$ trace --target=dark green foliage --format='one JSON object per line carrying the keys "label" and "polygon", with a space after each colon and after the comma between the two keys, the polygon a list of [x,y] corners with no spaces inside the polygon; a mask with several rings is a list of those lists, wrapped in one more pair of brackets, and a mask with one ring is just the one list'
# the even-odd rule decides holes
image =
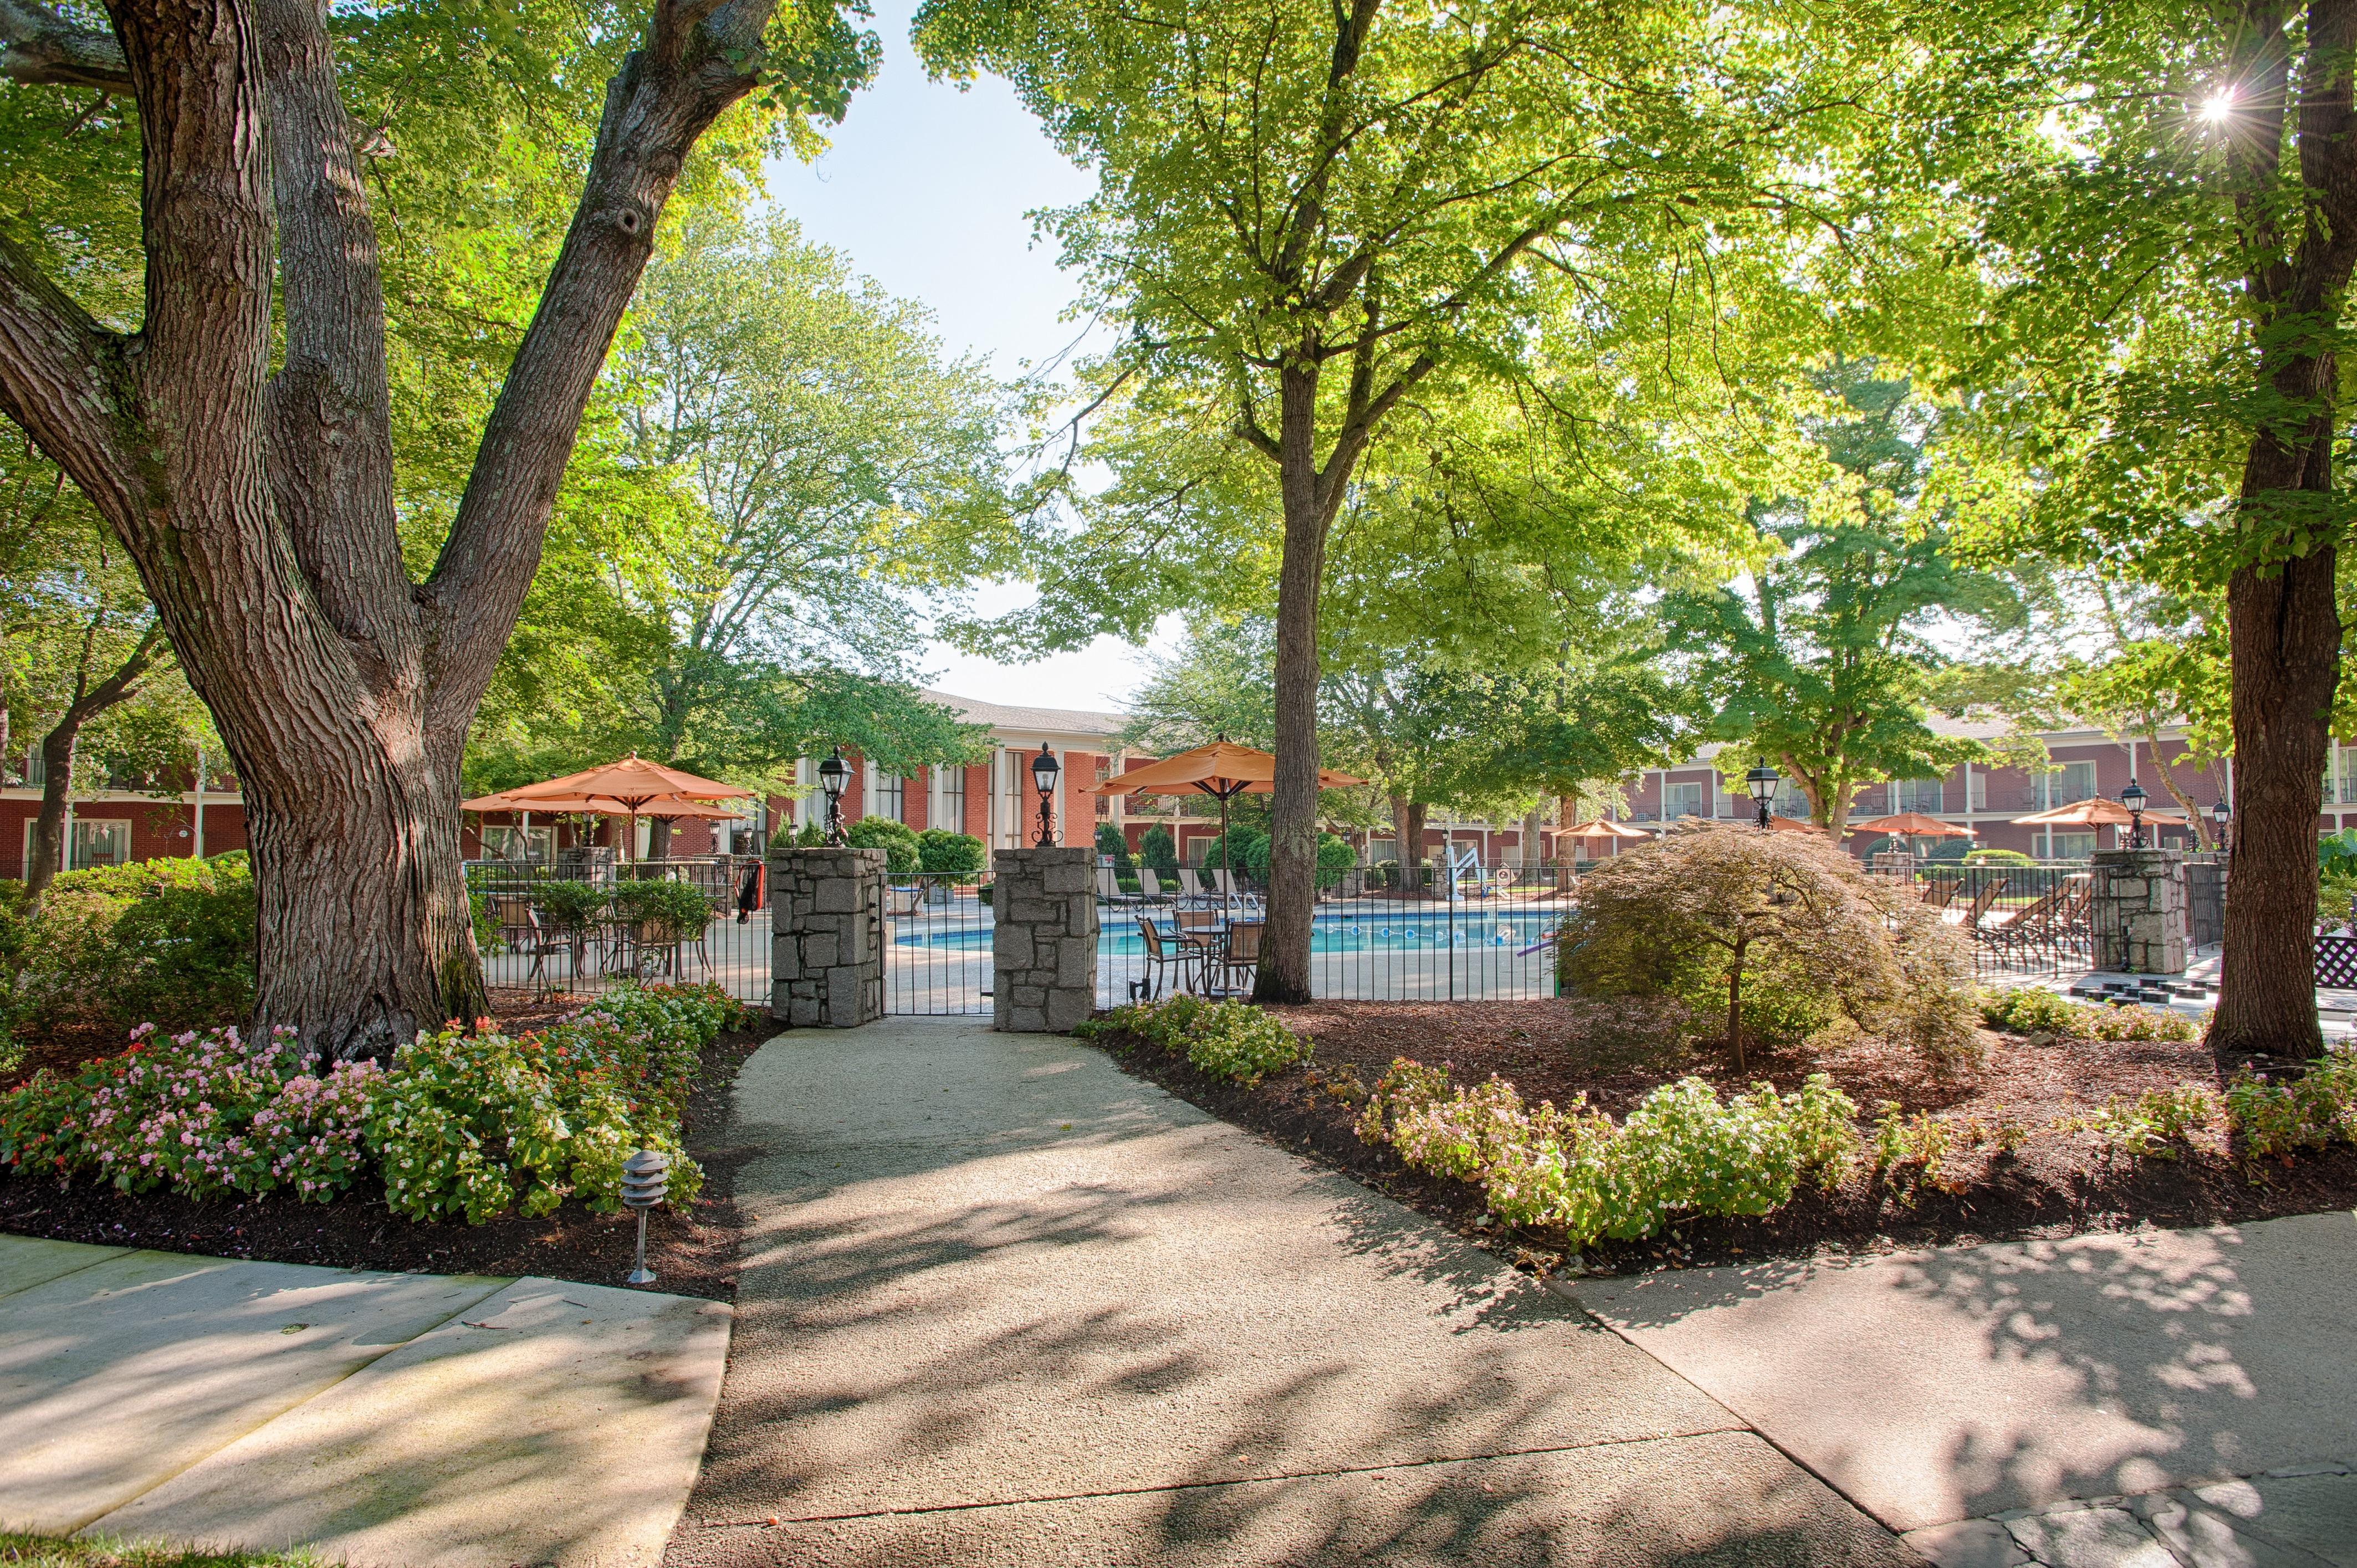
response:
{"label": "dark green foliage", "polygon": [[870,815],[858,820],[846,830],[847,843],[854,848],[880,848],[887,852],[888,875],[906,875],[918,872],[922,854],[917,833],[904,824],[891,819]]}
{"label": "dark green foliage", "polygon": [[987,865],[987,847],[975,836],[942,829],[929,829],[917,835],[920,859],[919,869],[926,874],[963,876],[979,873]]}
{"label": "dark green foliage", "polygon": [[1350,869],[1357,864],[1357,853],[1346,841],[1334,834],[1322,832],[1318,836],[1316,866],[1322,878],[1329,877]]}
{"label": "dark green foliage", "polygon": [[1142,838],[1138,859],[1142,864],[1155,871],[1158,877],[1175,882],[1179,866],[1174,839],[1168,829],[1157,825],[1147,828]]}
{"label": "dark green foliage", "polygon": [[2032,856],[2018,851],[2000,849],[1977,849],[1967,852],[1963,858],[1967,865],[2034,865],[2038,864]]}
{"label": "dark green foliage", "polygon": [[1269,862],[1269,839],[1266,833],[1258,829],[1242,824],[1234,824],[1224,833],[1212,840],[1201,864],[1206,869],[1229,868],[1257,877],[1266,877]]}
{"label": "dark green foliage", "polygon": [[143,1020],[171,1019],[180,1027],[204,1027],[241,1021],[252,1007],[255,977],[255,900],[247,858],[242,852],[200,861],[175,858],[68,873],[57,877],[37,913],[26,917],[22,883],[0,884],[1,1028],[17,1043],[64,1035],[96,1040],[122,1036]]}
{"label": "dark green foliage", "polygon": [[712,903],[700,888],[689,881],[667,878],[620,882],[612,891],[611,902],[617,917],[626,921],[664,927],[689,937],[702,931],[712,918]]}
{"label": "dark green foliage", "polygon": [[1095,835],[1095,847],[1100,855],[1111,855],[1118,876],[1134,878],[1135,863],[1121,831],[1109,823],[1099,823]]}

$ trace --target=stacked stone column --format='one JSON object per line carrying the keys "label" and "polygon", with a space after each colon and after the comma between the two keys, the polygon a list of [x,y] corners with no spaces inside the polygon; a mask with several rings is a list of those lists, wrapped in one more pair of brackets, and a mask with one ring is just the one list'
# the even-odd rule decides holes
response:
{"label": "stacked stone column", "polygon": [[1095,1002],[1099,923],[1094,885],[1096,854],[1092,846],[996,851],[994,856],[993,915],[994,1028],[1008,1032],[1067,1032],[1092,1014]]}
{"label": "stacked stone column", "polygon": [[2188,961],[2187,881],[2181,851],[2158,849],[2097,851],[2092,857],[2093,968],[2099,971],[2159,975],[2183,974]]}
{"label": "stacked stone column", "polygon": [[883,1013],[883,911],[887,855],[883,850],[839,848],[795,849],[774,848],[767,859],[773,928],[772,1016],[792,1026],[851,1027],[879,1018]]}

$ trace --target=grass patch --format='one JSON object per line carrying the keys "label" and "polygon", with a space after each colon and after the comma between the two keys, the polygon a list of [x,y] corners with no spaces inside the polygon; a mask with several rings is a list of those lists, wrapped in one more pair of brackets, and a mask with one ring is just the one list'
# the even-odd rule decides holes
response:
{"label": "grass patch", "polygon": [[0,1564],[30,1568],[319,1568],[320,1559],[306,1550],[288,1552],[214,1552],[180,1548],[156,1542],[68,1540],[0,1532]]}

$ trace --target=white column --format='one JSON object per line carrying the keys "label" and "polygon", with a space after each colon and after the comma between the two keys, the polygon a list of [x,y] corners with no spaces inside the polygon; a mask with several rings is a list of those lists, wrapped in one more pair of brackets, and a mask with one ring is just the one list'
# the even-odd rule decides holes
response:
{"label": "white column", "polygon": [[193,792],[192,857],[200,860],[205,857],[205,760],[201,746],[197,748]]}

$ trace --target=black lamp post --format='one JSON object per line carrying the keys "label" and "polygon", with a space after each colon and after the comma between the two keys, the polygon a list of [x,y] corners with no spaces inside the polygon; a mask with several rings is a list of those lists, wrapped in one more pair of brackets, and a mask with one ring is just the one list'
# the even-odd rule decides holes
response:
{"label": "black lamp post", "polygon": [[2128,847],[2132,849],[2145,848],[2141,822],[2141,817],[2147,796],[2133,778],[2122,791],[2121,802],[2131,813],[2131,831]]}
{"label": "black lamp post", "polygon": [[849,780],[850,770],[838,745],[828,758],[822,762],[818,770],[826,803],[826,844],[840,847],[846,842],[841,821],[840,801]]}
{"label": "black lamp post", "polygon": [[1031,762],[1031,771],[1039,798],[1038,831],[1035,839],[1035,847],[1052,847],[1054,841],[1053,811],[1053,795],[1060,768],[1059,762],[1044,741],[1040,752]]}
{"label": "black lamp post", "polygon": [[1780,780],[1780,775],[1761,758],[1746,776],[1746,780],[1756,805],[1756,825],[1763,831],[1770,826],[1770,805]]}
{"label": "black lamp post", "polygon": [[2212,806],[2211,814],[2215,831],[2218,848],[2222,855],[2230,854],[2229,830],[2232,815],[2231,808],[2222,797]]}

